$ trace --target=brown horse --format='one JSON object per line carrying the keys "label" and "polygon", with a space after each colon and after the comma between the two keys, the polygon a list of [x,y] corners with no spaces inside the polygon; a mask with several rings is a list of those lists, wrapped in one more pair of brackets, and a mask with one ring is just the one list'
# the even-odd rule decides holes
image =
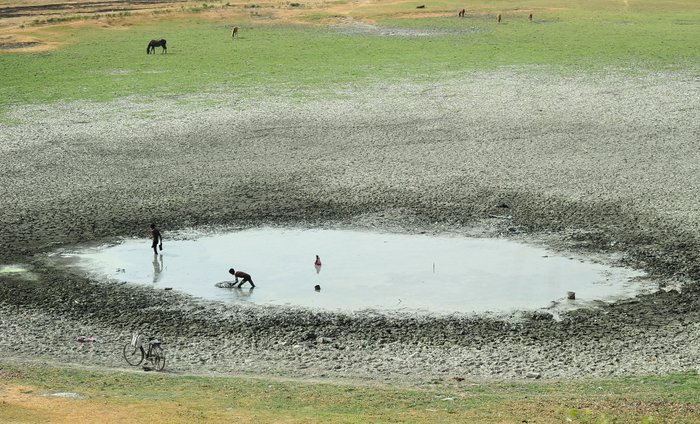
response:
{"label": "brown horse", "polygon": [[238,27],[236,26],[235,25],[232,29],[231,35],[233,39],[234,37],[235,39],[235,37],[238,33]]}
{"label": "brown horse", "polygon": [[465,15],[465,10],[464,8],[460,10],[458,14],[459,17],[464,17]]}
{"label": "brown horse", "polygon": [[155,48],[158,47],[162,47],[162,53],[167,53],[166,39],[161,39],[159,40],[151,40],[148,45],[147,48],[147,54],[151,53],[155,54]]}

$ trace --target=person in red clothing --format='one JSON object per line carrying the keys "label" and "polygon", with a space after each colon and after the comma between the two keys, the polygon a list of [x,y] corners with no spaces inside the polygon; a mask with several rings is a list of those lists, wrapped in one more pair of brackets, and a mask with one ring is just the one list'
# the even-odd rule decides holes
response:
{"label": "person in red clothing", "polygon": [[[229,273],[235,277],[235,281],[234,286],[237,282],[239,288],[246,282],[250,283],[252,288],[256,287],[255,286],[250,275],[242,271],[236,271],[232,268],[230,268]],[[239,278],[243,279],[242,280],[239,284]]]}

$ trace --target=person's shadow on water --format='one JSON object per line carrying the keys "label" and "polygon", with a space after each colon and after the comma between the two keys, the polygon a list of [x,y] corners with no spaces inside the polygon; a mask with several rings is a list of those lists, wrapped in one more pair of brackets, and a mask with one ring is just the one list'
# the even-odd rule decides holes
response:
{"label": "person's shadow on water", "polygon": [[160,279],[161,278],[161,274],[164,268],[163,261],[163,256],[162,254],[158,255],[158,256],[154,255],[152,265],[153,263],[153,283],[157,283]]}

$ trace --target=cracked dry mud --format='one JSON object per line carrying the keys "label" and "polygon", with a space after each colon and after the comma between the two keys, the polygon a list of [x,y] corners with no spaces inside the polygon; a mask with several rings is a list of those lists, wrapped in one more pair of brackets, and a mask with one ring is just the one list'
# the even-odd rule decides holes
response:
{"label": "cracked dry mud", "polygon": [[[32,282],[16,274],[0,274],[0,355],[8,359],[126,368],[120,352],[134,328],[158,335],[166,344],[169,372],[244,374],[422,383],[459,376],[471,379],[562,378],[659,373],[696,369],[700,349],[699,258],[700,212],[697,142],[700,138],[700,77],[682,73],[643,75],[554,76],[538,68],[485,73],[469,73],[435,84],[389,84],[339,91],[335,100],[309,93],[214,92],[188,96],[123,99],[107,103],[67,103],[14,107],[0,131],[0,262],[28,264],[39,278]],[[166,232],[189,227],[277,225],[358,228],[386,231],[451,233],[508,237],[645,270],[664,291],[568,314],[555,321],[535,312],[506,316],[434,316],[362,312],[342,314],[288,308],[248,307],[197,300],[175,292],[104,283],[73,275],[47,263],[44,255],[55,247],[125,236],[146,236],[152,219]],[[512,220],[492,219],[500,202],[508,203]],[[99,343],[75,343],[77,335],[98,335]]]}

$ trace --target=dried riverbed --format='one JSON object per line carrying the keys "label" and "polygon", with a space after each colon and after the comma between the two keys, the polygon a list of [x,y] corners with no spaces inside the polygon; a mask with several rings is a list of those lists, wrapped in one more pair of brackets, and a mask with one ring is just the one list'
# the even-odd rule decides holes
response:
{"label": "dried riverbed", "polygon": [[[30,281],[19,274],[0,273],[0,353],[4,358],[125,367],[119,351],[135,328],[159,335],[166,342],[171,372],[203,372],[424,382],[458,376],[469,378],[564,378],[694,370],[700,353],[699,256],[700,217],[698,143],[700,136],[700,78],[685,74],[630,76],[562,77],[535,70],[460,75],[436,85],[407,84],[345,90],[337,101],[307,93],[205,93],[197,96],[151,99],[131,98],[109,103],[79,103],[27,106],[14,109],[0,130],[0,262],[29,264],[38,278]],[[261,224],[488,235],[540,243],[569,253],[644,269],[665,290],[618,303],[570,313],[555,321],[544,312],[498,317],[428,316],[362,313],[338,314],[289,309],[245,307],[196,300],[175,292],[106,284],[74,276],[44,263],[43,255],[55,247],[122,236],[147,236],[149,222],[156,220],[167,235],[169,230],[206,226],[245,228]],[[78,335],[99,335],[99,343],[77,343]]]}

